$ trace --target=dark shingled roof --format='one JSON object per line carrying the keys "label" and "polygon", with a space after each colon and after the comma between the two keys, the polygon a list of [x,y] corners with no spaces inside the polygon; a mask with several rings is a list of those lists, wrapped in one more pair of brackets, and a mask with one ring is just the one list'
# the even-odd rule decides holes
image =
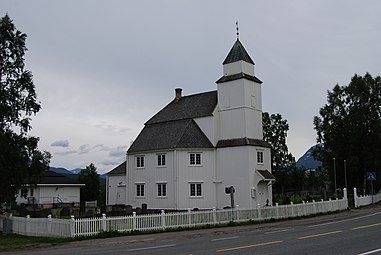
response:
{"label": "dark shingled roof", "polygon": [[126,161],[116,167],[112,170],[107,173],[107,175],[125,175],[126,173]]}
{"label": "dark shingled roof", "polygon": [[249,63],[254,64],[253,60],[251,58],[238,38],[237,39],[235,43],[227,56],[223,63],[224,65],[230,63],[231,63],[242,60]]}
{"label": "dark shingled roof", "polygon": [[144,124],[151,124],[179,120],[189,119],[202,117],[211,116],[217,104],[217,91],[212,91],[208,92],[186,96],[181,97],[179,101],[174,100],[172,101],[155,115]]}
{"label": "dark shingled roof", "polygon": [[226,81],[231,81],[244,78],[245,79],[246,79],[262,84],[262,81],[257,78],[257,77],[246,74],[241,72],[241,73],[231,75],[227,75],[222,77],[218,80],[216,81],[217,85],[219,83],[228,82]]}
{"label": "dark shingled roof", "polygon": [[219,140],[216,146],[217,148],[230,147],[243,146],[247,145],[254,146],[267,147],[271,148],[270,144],[262,140],[255,139],[249,138],[236,138],[238,139]]}
{"label": "dark shingled roof", "polygon": [[276,179],[272,173],[271,173],[267,170],[257,170],[260,175],[266,180],[274,180]]}
{"label": "dark shingled roof", "polygon": [[52,171],[46,171],[44,172],[43,172],[40,178],[37,183],[38,184],[69,184],[78,185],[78,183],[69,177],[66,176]]}
{"label": "dark shingled roof", "polygon": [[181,148],[214,148],[212,144],[193,119],[187,119],[185,120],[181,120],[165,122],[147,125],[145,126],[127,152],[130,153],[157,150]]}

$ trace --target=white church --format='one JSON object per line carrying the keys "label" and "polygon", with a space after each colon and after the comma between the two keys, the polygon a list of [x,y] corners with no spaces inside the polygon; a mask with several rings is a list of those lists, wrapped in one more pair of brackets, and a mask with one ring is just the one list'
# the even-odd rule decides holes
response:
{"label": "white church", "polygon": [[182,95],[182,89],[177,88],[173,100],[146,122],[143,129],[127,151],[126,161],[108,173],[107,184],[107,205],[122,204],[140,207],[145,204],[151,209],[170,209],[181,210],[197,208],[204,209],[216,208],[221,209],[231,205],[230,194],[226,194],[226,187],[234,187],[234,204],[242,208],[253,208],[272,204],[272,185],[275,179],[271,172],[271,152],[269,144],[263,140],[262,119],[262,104],[261,93],[262,81],[255,76],[253,61],[238,38],[223,63],[223,76],[216,81],[217,90],[190,95]]}

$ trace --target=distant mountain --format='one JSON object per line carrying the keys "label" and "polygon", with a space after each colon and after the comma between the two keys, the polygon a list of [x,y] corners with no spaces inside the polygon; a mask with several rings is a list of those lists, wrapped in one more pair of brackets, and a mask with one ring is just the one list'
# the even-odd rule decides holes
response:
{"label": "distant mountain", "polygon": [[61,174],[67,175],[71,175],[72,173],[72,172],[64,168],[60,167],[50,167],[49,170],[50,171]]}
{"label": "distant mountain", "polygon": [[73,174],[79,174],[81,172],[82,168],[76,168],[69,171]]}
{"label": "distant mountain", "polygon": [[[79,174],[82,169],[81,168],[77,168],[70,170],[66,169],[62,167],[51,167],[50,166],[49,171],[52,171],[56,173],[63,174],[72,178],[75,178],[76,175]],[[106,174],[99,174],[99,177],[102,179],[106,179]]]}
{"label": "distant mountain", "polygon": [[301,167],[307,169],[316,169],[322,166],[322,162],[314,159],[314,157],[312,154],[312,153],[315,148],[321,147],[324,145],[320,144],[315,144],[317,145],[312,146],[303,156],[298,159],[297,164],[296,162],[297,167]]}

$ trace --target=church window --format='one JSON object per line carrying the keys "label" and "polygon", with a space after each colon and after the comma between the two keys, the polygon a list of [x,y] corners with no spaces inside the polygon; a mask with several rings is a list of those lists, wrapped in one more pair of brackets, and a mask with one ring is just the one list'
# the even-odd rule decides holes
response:
{"label": "church window", "polygon": [[202,195],[202,184],[200,183],[190,183],[190,196],[193,197],[201,197]]}
{"label": "church window", "polygon": [[201,153],[190,153],[189,156],[189,164],[192,165],[201,165]]}
{"label": "church window", "polygon": [[158,166],[165,166],[166,164],[166,154],[158,154],[157,156],[158,162]]}
{"label": "church window", "polygon": [[157,192],[158,197],[166,197],[167,184],[165,183],[160,183],[158,185],[157,183],[158,190],[158,194]]}
{"label": "church window", "polygon": [[257,163],[259,164],[263,164],[263,151],[257,151]]}
{"label": "church window", "polygon": [[144,192],[145,184],[136,184],[136,196],[139,197],[144,197],[145,193]]}
{"label": "church window", "polygon": [[143,156],[137,156],[136,159],[136,167],[139,168],[144,168],[145,164],[145,157]]}

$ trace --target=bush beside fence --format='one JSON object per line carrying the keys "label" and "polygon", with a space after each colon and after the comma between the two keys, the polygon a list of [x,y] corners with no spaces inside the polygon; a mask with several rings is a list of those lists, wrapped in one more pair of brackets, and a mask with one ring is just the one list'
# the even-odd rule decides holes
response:
{"label": "bush beside fence", "polygon": [[102,217],[90,218],[81,218],[75,219],[73,215],[70,219],[54,219],[49,216],[48,218],[10,217],[6,219],[7,230],[12,233],[31,236],[41,236],[68,237],[91,236],[104,231],[116,231],[120,232],[164,230],[170,228],[178,228],[180,227],[189,228],[208,225],[225,224],[232,221],[236,222],[259,221],[290,218],[344,210],[348,208],[348,202],[345,190],[344,198],[335,200],[306,202],[299,204],[279,205],[264,207],[260,207],[253,209],[239,209],[238,207],[234,209],[199,211],[176,212],[155,214],[145,215],[136,215],[135,211],[132,216],[108,217],[103,213]]}

